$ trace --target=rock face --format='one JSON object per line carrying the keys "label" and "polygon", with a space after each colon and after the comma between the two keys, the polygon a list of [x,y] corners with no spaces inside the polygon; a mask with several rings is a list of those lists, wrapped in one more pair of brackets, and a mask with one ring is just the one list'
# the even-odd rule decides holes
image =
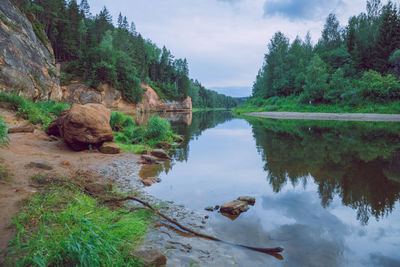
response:
{"label": "rock face", "polygon": [[83,104],[94,103],[101,104],[108,108],[117,109],[124,109],[124,107],[130,106],[130,109],[135,110],[137,105],[129,104],[122,100],[121,93],[116,89],[106,84],[99,85],[99,89],[95,89],[91,88],[86,85],[78,83],[74,83],[66,86],[61,86],[62,92],[62,99],[63,101],[71,104],[76,103]]}
{"label": "rock face", "polygon": [[113,134],[110,125],[110,117],[111,113],[110,110],[99,104],[89,104],[83,105],[77,104],[73,104],[71,109],[63,111],[60,117],[49,126],[46,130],[47,134],[52,135],[61,136],[67,144],[74,150],[78,151],[87,149],[89,145],[100,146],[102,143],[113,140]]}
{"label": "rock face", "polygon": [[[51,99],[61,100],[61,91],[54,58],[53,51],[47,40],[40,40],[36,35],[29,20],[15,7],[11,4],[9,0],[0,0],[0,91],[6,91],[17,90],[19,94],[27,98],[44,100]],[[36,20],[32,16],[31,20]]]}
{"label": "rock face", "polygon": [[164,111],[168,112],[169,111],[190,112],[192,109],[192,102],[190,97],[188,96],[185,100],[181,101],[167,101],[159,98],[156,92],[150,86],[142,84],[144,90],[142,102],[139,106],[141,110],[150,111],[158,111],[156,112]]}
{"label": "rock face", "polygon": [[102,104],[108,108],[116,109],[130,112],[139,110],[143,112],[190,112],[192,108],[191,98],[189,97],[182,101],[168,101],[160,99],[155,91],[149,85],[141,84],[144,91],[142,101],[143,102],[137,105],[129,103],[123,100],[121,94],[117,89],[105,84],[101,84],[98,89],[91,88],[86,85],[78,83],[74,83],[66,86],[62,86],[62,98],[64,102],[71,103],[77,103],[81,104],[94,103]]}

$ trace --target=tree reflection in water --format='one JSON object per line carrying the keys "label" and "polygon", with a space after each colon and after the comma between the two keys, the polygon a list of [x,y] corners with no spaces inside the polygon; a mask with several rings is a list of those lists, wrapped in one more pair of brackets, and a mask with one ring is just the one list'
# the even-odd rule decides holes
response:
{"label": "tree reflection in water", "polygon": [[328,207],[335,194],[342,199],[343,204],[357,210],[357,217],[363,224],[367,224],[371,215],[378,220],[391,212],[395,203],[400,197],[400,125],[393,123],[314,121],[275,120],[257,119],[247,119],[253,127],[253,133],[258,149],[265,163],[264,169],[268,174],[267,178],[275,192],[279,192],[289,182],[294,185],[301,183],[306,184],[311,175],[317,185],[322,206]]}

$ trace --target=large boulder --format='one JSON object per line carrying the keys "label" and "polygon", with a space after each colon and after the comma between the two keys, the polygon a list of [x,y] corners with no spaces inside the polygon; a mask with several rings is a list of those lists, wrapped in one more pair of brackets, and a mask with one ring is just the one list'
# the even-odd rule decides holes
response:
{"label": "large boulder", "polygon": [[87,149],[90,145],[95,146],[99,146],[105,142],[113,140],[113,134],[110,125],[110,119],[111,111],[99,104],[87,104],[83,105],[77,104],[73,104],[69,110],[65,110],[58,119],[51,124],[46,131],[47,134],[52,135],[61,136],[67,144],[69,146],[74,150],[79,151]]}

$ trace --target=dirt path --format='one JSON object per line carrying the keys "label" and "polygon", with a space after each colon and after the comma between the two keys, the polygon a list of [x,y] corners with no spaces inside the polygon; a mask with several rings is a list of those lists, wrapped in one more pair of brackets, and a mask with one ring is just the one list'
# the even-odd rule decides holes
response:
{"label": "dirt path", "polygon": [[[71,150],[60,140],[53,140],[44,133],[38,129],[33,133],[25,133],[9,134],[10,140],[7,147],[0,148],[0,165],[11,175],[0,180],[0,252],[6,247],[8,242],[15,234],[9,226],[13,217],[18,211],[20,207],[20,202],[36,191],[31,185],[30,178],[34,175],[41,173],[55,173],[58,175],[73,175],[79,172],[83,172],[94,173],[93,177],[100,178],[97,172],[102,166],[112,163],[121,159],[132,158],[136,163],[139,159],[139,156],[127,153],[123,153],[116,155],[108,155],[102,154],[97,151],[91,151],[75,152]],[[26,123],[25,121],[16,119],[15,114],[6,110],[0,109],[0,113],[10,127]],[[29,166],[31,162],[44,163],[53,169],[47,170],[41,168]],[[0,254],[0,267],[1,265],[1,253]]]}
{"label": "dirt path", "polygon": [[314,113],[292,112],[256,112],[252,113],[243,113],[243,115],[255,117],[267,118],[276,119],[284,119],[307,120],[332,120],[355,121],[375,121],[396,122],[400,122],[400,114],[379,114],[357,113],[354,114],[350,113]]}

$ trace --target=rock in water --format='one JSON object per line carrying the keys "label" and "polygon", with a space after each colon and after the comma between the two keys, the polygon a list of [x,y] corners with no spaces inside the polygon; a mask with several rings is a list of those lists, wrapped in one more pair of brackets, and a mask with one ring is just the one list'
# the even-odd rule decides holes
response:
{"label": "rock in water", "polygon": [[237,215],[243,212],[245,212],[249,209],[248,206],[247,202],[238,200],[234,200],[234,201],[229,202],[222,205],[220,209],[221,212],[223,213],[227,213],[233,215]]}
{"label": "rock in water", "polygon": [[160,158],[164,158],[168,159],[170,158],[168,154],[162,149],[155,149],[151,151],[151,154],[156,157]]}
{"label": "rock in water", "polygon": [[157,163],[157,158],[153,156],[147,155],[142,155],[141,157],[143,161],[144,164],[152,164]]}
{"label": "rock in water", "polygon": [[151,186],[152,184],[161,182],[161,179],[156,177],[149,177],[141,180],[143,184],[143,185],[147,186]]}
{"label": "rock in water", "polygon": [[120,153],[120,147],[117,145],[111,142],[104,142],[99,149],[100,152],[106,154],[116,154]]}
{"label": "rock in water", "polygon": [[238,200],[242,201],[247,202],[248,205],[254,206],[255,202],[255,198],[254,197],[246,196],[242,196],[237,199]]}
{"label": "rock in water", "polygon": [[149,267],[158,267],[166,265],[167,261],[167,259],[165,255],[161,254],[158,250],[154,249],[150,249],[152,250],[147,250],[137,251],[133,253],[133,256],[140,259],[142,264],[144,264],[140,266]]}
{"label": "rock in water", "polygon": [[61,136],[67,144],[68,146],[77,151],[88,149],[89,145],[98,146],[104,142],[113,141],[113,135],[110,123],[110,118],[111,112],[101,104],[87,104],[83,105],[77,104],[73,104],[71,108],[62,112],[61,116],[46,129],[46,133],[52,135]]}

